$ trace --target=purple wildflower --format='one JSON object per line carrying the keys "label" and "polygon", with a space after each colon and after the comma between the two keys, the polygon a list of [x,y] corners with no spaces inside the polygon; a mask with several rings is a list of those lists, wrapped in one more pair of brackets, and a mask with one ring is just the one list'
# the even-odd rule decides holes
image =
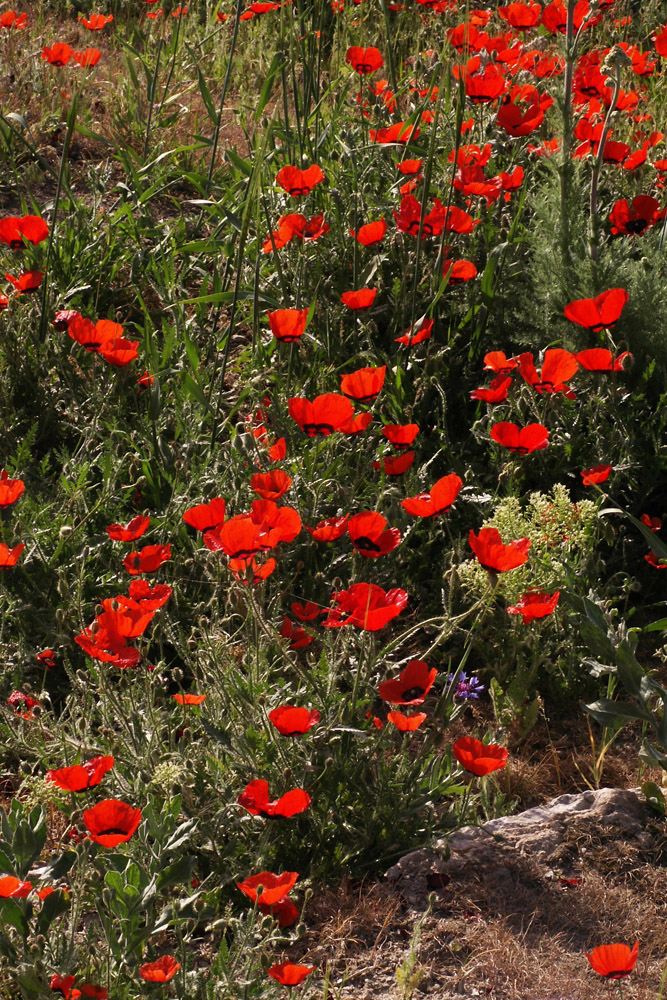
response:
{"label": "purple wildflower", "polygon": [[[478,699],[480,693],[484,691],[485,687],[476,676],[472,675],[468,678],[466,672],[461,672],[457,679],[456,688],[454,692],[454,698],[465,699]],[[450,673],[448,679],[448,685],[454,684],[455,675]]]}

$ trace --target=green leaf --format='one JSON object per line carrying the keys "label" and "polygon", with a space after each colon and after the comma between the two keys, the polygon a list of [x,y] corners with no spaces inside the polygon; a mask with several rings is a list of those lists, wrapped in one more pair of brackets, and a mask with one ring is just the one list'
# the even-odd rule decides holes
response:
{"label": "green leaf", "polygon": [[628,518],[636,528],[640,531],[649,547],[658,558],[662,560],[667,560],[667,544],[661,540],[658,536],[645,525],[641,521],[619,506],[606,508],[599,511],[599,516],[616,513],[621,514]]}
{"label": "green leaf", "polygon": [[4,924],[8,924],[16,929],[23,938],[26,938],[28,934],[28,924],[26,916],[18,901],[8,898],[0,898],[0,916]]}
{"label": "green leaf", "polygon": [[205,78],[198,63],[195,61],[197,72],[199,90],[208,115],[213,124],[217,124],[218,117],[216,108]]}
{"label": "green leaf", "polygon": [[231,747],[231,739],[227,732],[219,728],[205,719],[201,719],[200,722],[202,726],[208,735],[222,745],[226,747]]}
{"label": "green leaf", "polygon": [[158,891],[162,891],[166,887],[190,881],[197,860],[195,856],[183,856],[172,864],[164,868],[157,877],[157,887]]}
{"label": "green leaf", "polygon": [[664,816],[666,811],[666,805],[663,793],[659,786],[654,782],[649,782],[644,783],[641,787],[642,791],[646,798],[647,803],[651,809],[659,815]]}
{"label": "green leaf", "polygon": [[62,878],[68,873],[75,863],[77,856],[76,852],[72,851],[66,851],[52,859],[46,867],[40,870],[40,874],[44,879],[56,881]]}
{"label": "green leaf", "polygon": [[667,631],[667,618],[663,618],[652,623],[647,626],[643,627],[642,632],[662,631]]}
{"label": "green leaf", "polygon": [[608,699],[600,699],[592,704],[581,706],[603,726],[611,726],[623,724],[627,721],[638,721],[648,722],[654,725],[654,721],[650,712],[646,709],[628,702],[618,702]]}
{"label": "green leaf", "polygon": [[647,739],[644,739],[640,751],[640,758],[647,761],[653,765],[657,765],[667,771],[667,754],[662,753],[659,749],[649,743]]}
{"label": "green leaf", "polygon": [[50,926],[54,919],[66,912],[70,906],[70,901],[63,890],[57,889],[46,897],[43,902],[36,925],[36,934],[42,934],[46,935]]}

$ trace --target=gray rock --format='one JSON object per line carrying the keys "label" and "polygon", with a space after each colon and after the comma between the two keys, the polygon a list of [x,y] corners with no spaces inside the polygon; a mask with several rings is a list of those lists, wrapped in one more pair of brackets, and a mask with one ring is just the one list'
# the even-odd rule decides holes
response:
{"label": "gray rock", "polygon": [[[607,833],[617,832],[622,839],[641,838],[649,813],[639,790],[604,788],[560,796],[547,803],[515,815],[497,818],[479,827],[464,827],[448,839],[437,844],[441,851],[425,849],[413,852],[400,859],[387,873],[387,880],[399,890],[408,905],[423,910],[432,885],[445,884],[448,875],[453,877],[472,864],[476,871],[483,869],[492,871],[496,881],[510,881],[513,877],[507,861],[522,856],[534,862],[543,870],[562,844],[569,828],[585,829],[588,824],[597,832],[607,827]],[[451,853],[445,861],[447,847]]]}

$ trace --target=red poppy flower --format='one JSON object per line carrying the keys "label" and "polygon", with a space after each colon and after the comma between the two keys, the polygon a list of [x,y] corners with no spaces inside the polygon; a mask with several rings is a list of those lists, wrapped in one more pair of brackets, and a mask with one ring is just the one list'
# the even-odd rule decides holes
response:
{"label": "red poppy flower", "polygon": [[584,486],[589,486],[605,482],[609,477],[612,467],[610,464],[601,464],[586,470],[580,472]]}
{"label": "red poppy flower", "polygon": [[80,792],[99,785],[105,774],[114,767],[115,762],[113,756],[96,756],[82,765],[75,765],[54,770],[47,771],[46,779],[60,788],[72,792]]}
{"label": "red poppy flower", "polygon": [[8,245],[12,249],[21,249],[24,240],[36,245],[49,237],[49,228],[42,218],[38,216],[29,215],[22,217],[6,217],[0,220],[0,243]]}
{"label": "red poppy flower", "polygon": [[272,500],[255,500],[252,505],[251,513],[233,517],[218,527],[204,533],[204,543],[211,551],[224,551],[231,559],[249,561],[257,552],[270,550],[282,541],[291,542],[301,530],[301,520],[297,512],[292,507],[278,507]]}
{"label": "red poppy flower", "polygon": [[507,607],[508,614],[521,614],[523,624],[527,624],[533,620],[546,617],[553,613],[558,603],[560,591],[556,590],[552,595],[541,591],[536,590],[525,593],[514,607]]}
{"label": "red poppy flower", "polygon": [[315,164],[303,170],[291,165],[281,169],[276,176],[276,183],[293,197],[297,197],[309,194],[315,186],[324,180],[324,175],[320,167]]}
{"label": "red poppy flower", "polygon": [[121,338],[111,341],[106,341],[99,346],[98,352],[106,361],[116,367],[123,367],[135,360],[138,356],[138,341],[131,341]]}
{"label": "red poppy flower", "polygon": [[387,224],[384,218],[383,219],[362,225],[358,231],[353,230],[349,230],[351,236],[355,237],[360,244],[367,247],[379,244],[385,236],[387,229]]}
{"label": "red poppy flower", "polygon": [[293,986],[298,985],[302,982],[315,970],[315,966],[300,965],[288,962],[275,964],[270,968],[266,970],[267,974],[282,985],[287,986]]}
{"label": "red poppy flower", "polygon": [[82,995],[93,1000],[108,1000],[108,991],[106,988],[89,983],[85,983],[81,985]]}
{"label": "red poppy flower", "polygon": [[489,404],[494,404],[506,401],[508,397],[508,390],[512,380],[510,376],[499,374],[491,381],[489,388],[481,387],[471,392],[470,397],[472,399],[483,401]]}
{"label": "red poppy flower", "polygon": [[241,582],[246,586],[251,583],[253,586],[266,579],[273,573],[277,566],[276,560],[272,558],[266,559],[260,563],[254,556],[249,559],[230,559],[228,563],[229,568],[237,580]]}
{"label": "red poppy flower", "polygon": [[526,563],[531,542],[527,537],[503,545],[498,529],[488,527],[482,527],[477,536],[471,528],[468,538],[470,546],[483,568],[496,573],[509,571]]}
{"label": "red poppy flower", "polygon": [[461,478],[455,474],[450,474],[439,479],[428,493],[424,493],[401,501],[401,505],[408,513],[418,517],[431,517],[449,510],[455,501],[463,485]]}
{"label": "red poppy flower", "polygon": [[81,995],[80,990],[73,988],[75,977],[74,975],[61,976],[60,974],[55,974],[51,977],[50,984],[50,990],[54,992],[58,992],[63,996],[64,1000],[77,1000]]}
{"label": "red poppy flower", "polygon": [[55,666],[55,652],[52,648],[47,648],[36,654],[36,658],[38,662],[46,666],[51,667]]}
{"label": "red poppy flower", "polygon": [[433,330],[434,320],[422,317],[403,335],[394,340],[406,346],[414,346],[430,338]]}
{"label": "red poppy flower", "polygon": [[360,402],[370,402],[377,396],[383,387],[386,371],[386,365],[377,368],[369,367],[362,368],[348,374],[341,376],[341,393],[345,396]]}
{"label": "red poppy flower", "polygon": [[407,159],[395,164],[400,173],[406,176],[414,176],[420,173],[423,164],[423,159]]}
{"label": "red poppy flower", "polygon": [[36,699],[18,690],[14,690],[7,699],[7,703],[14,713],[20,715],[24,718],[29,719],[35,718],[41,710],[41,703]]}
{"label": "red poppy flower", "polygon": [[354,411],[351,402],[343,396],[338,394],[328,393],[316,397],[312,402],[303,397],[296,397],[288,400],[288,408],[290,415],[306,434],[311,437],[322,435],[327,436],[341,428],[348,421],[352,418]]}
{"label": "red poppy flower", "polygon": [[116,523],[109,526],[105,529],[110,539],[125,542],[135,541],[145,533],[150,523],[150,517],[139,515],[130,520],[126,527]]}
{"label": "red poppy flower", "polygon": [[640,518],[641,523],[648,527],[651,531],[656,532],[660,531],[662,527],[662,520],[657,517],[651,517],[650,515],[643,513]]}
{"label": "red poppy flower", "polygon": [[313,528],[306,526],[306,529],[315,541],[330,542],[337,540],[347,531],[347,525],[350,515],[346,515],[333,517],[319,521]]}
{"label": "red poppy flower", "polygon": [[172,588],[163,584],[156,584],[151,586],[147,580],[138,579],[130,582],[129,589],[129,598],[137,603],[142,610],[150,610],[155,611],[164,605],[173,592]]}
{"label": "red poppy flower", "polygon": [[57,67],[61,67],[67,64],[71,58],[73,49],[68,44],[60,42],[56,42],[52,47],[42,47],[42,59]]}
{"label": "red poppy flower", "polygon": [[226,510],[226,503],[224,498],[217,497],[213,499],[208,503],[200,504],[186,510],[183,516],[183,520],[189,525],[199,531],[203,532],[212,528],[216,528],[224,522]]}
{"label": "red poppy flower", "polygon": [[291,705],[282,705],[271,711],[268,715],[269,719],[281,735],[288,736],[303,734],[307,732],[320,721],[320,714],[318,710],[309,710],[305,708]]}
{"label": "red poppy flower", "polygon": [[0,15],[0,27],[20,29],[26,27],[28,23],[27,13],[18,14],[12,10],[9,10]]}
{"label": "red poppy flower", "polygon": [[250,486],[252,490],[264,499],[276,501],[282,497],[289,489],[292,483],[291,477],[285,472],[279,469],[275,469],[265,473],[257,473],[252,476],[250,480]]}
{"label": "red poppy flower", "polygon": [[384,67],[383,57],[378,49],[372,46],[364,48],[357,46],[352,46],[347,49],[345,60],[359,75],[369,75]]}
{"label": "red poppy flower", "polygon": [[544,120],[544,109],[536,101],[523,108],[510,100],[500,106],[497,114],[496,123],[513,137],[521,137],[530,135],[540,127]]}
{"label": "red poppy flower", "polygon": [[3,469],[0,473],[0,507],[6,507],[12,505],[25,492],[25,483],[20,479],[10,479],[7,472]]}
{"label": "red poppy flower", "polygon": [[403,451],[411,446],[419,432],[419,426],[415,424],[398,425],[392,424],[386,424],[381,433],[393,446],[396,450]]}
{"label": "red poppy flower", "polygon": [[602,293],[593,299],[574,300],[565,306],[564,313],[566,318],[596,333],[613,328],[619,319],[623,309],[629,298],[627,291],[622,288],[612,288]]}
{"label": "red poppy flower", "polygon": [[398,230],[416,236],[420,234],[422,239],[433,236],[442,234],[447,216],[444,207],[438,198],[434,198],[434,206],[430,213],[422,217],[422,204],[411,194],[407,194],[401,200],[399,212],[393,211],[394,217]]}
{"label": "red poppy flower", "polygon": [[279,218],[278,227],[264,242],[262,247],[263,253],[270,253],[274,249],[280,249],[288,244],[295,238],[305,242],[309,242],[319,238],[330,231],[330,227],[324,220],[324,216],[320,214],[308,219],[301,213],[290,213]]}
{"label": "red poppy flower", "polygon": [[179,704],[185,706],[197,706],[203,704],[207,697],[207,695],[201,695],[190,693],[178,693],[171,696]]}
{"label": "red poppy flower", "polygon": [[622,371],[624,367],[624,362],[626,358],[632,358],[632,354],[626,351],[614,358],[610,350],[603,348],[593,348],[578,352],[575,356],[579,364],[586,370],[595,372],[614,371]]}
{"label": "red poppy flower", "polygon": [[271,461],[275,462],[283,460],[285,458],[287,449],[286,446],[286,441],[284,437],[282,437],[275,442],[268,450],[268,456]]}
{"label": "red poppy flower", "polygon": [[518,31],[524,31],[538,24],[542,16],[542,9],[540,4],[531,2],[527,3],[517,2],[513,2],[506,6],[498,6],[498,12],[499,16],[508,22],[511,27]]}
{"label": "red poppy flower", "polygon": [[139,969],[139,977],[143,980],[149,982],[169,982],[181,967],[180,963],[172,955],[163,955],[154,962],[142,964]]}
{"label": "red poppy flower", "polygon": [[141,821],[141,810],[117,799],[107,799],[84,811],[83,816],[83,822],[90,835],[90,839],[103,846],[111,848],[128,841],[136,831]]}
{"label": "red poppy flower", "polygon": [[632,201],[632,207],[625,198],[617,200],[612,209],[609,217],[612,235],[623,234],[637,236],[642,235],[659,221],[665,217],[667,209],[660,210],[659,202],[654,198],[646,196],[637,196]]}
{"label": "red poppy flower", "polygon": [[393,723],[400,732],[409,732],[416,731],[427,718],[427,713],[413,713],[409,716],[398,711],[390,711],[387,715],[387,720]]}
{"label": "red poppy flower", "polygon": [[289,649],[293,650],[297,650],[305,648],[313,641],[313,637],[306,632],[302,627],[295,626],[288,616],[284,616],[282,624],[279,630],[280,637],[289,641]]}
{"label": "red poppy flower", "polygon": [[369,308],[373,303],[377,294],[377,289],[365,288],[360,289],[341,293],[341,302],[349,308],[353,310],[359,310]]}
{"label": "red poppy flower", "polygon": [[149,545],[145,546],[139,551],[128,554],[123,561],[123,565],[131,575],[153,572],[159,568],[164,562],[171,559],[171,547],[168,543],[167,545]]}
{"label": "red poppy flower", "polygon": [[389,476],[398,476],[403,474],[412,466],[415,456],[415,452],[410,450],[402,453],[396,456],[384,456],[381,461],[373,461],[371,464],[373,469],[379,470],[382,469],[385,474]]}
{"label": "red poppy flower", "polygon": [[20,543],[11,550],[5,543],[0,543],[0,568],[10,568],[16,565],[21,554],[25,547],[25,543]]}
{"label": "red poppy flower", "polygon": [[408,594],[400,588],[394,588],[388,591],[374,584],[364,583],[355,583],[347,590],[332,593],[332,599],[338,606],[330,610],[329,615],[322,623],[325,627],[341,627],[347,625],[353,625],[358,628],[373,631],[379,630],[404,610],[408,600]]}
{"label": "red poppy flower", "polygon": [[406,143],[411,139],[417,139],[421,131],[417,125],[410,125],[404,121],[395,123],[391,126],[377,129],[370,129],[369,136],[371,141],[381,144],[397,143]]}
{"label": "red poppy flower", "polygon": [[637,939],[631,949],[626,944],[620,943],[598,946],[590,953],[585,954],[593,970],[602,976],[609,979],[620,979],[630,975],[635,966],[638,954],[639,942]]}
{"label": "red poppy flower", "polygon": [[477,776],[483,776],[506,766],[508,750],[496,744],[484,744],[480,741],[472,737],[462,737],[455,742],[452,748],[453,755],[465,770]]}
{"label": "red poppy flower", "polygon": [[647,561],[650,565],[659,570],[667,570],[667,561],[660,560],[655,553],[651,551],[644,556],[645,561]]}
{"label": "red poppy flower", "polygon": [[255,903],[268,906],[279,902],[285,898],[294,886],[299,877],[298,872],[284,872],[279,875],[269,872],[261,872],[256,875],[248,877],[244,881],[236,883],[237,887],[249,898]]}
{"label": "red poppy flower", "polygon": [[[319,605],[313,602],[308,601],[304,604],[300,602],[294,602],[290,605],[290,609],[295,616],[301,621],[306,622],[312,621],[316,619],[324,609],[321,609]],[[312,533],[315,529],[306,528]],[[344,533],[344,526],[341,534]]]}
{"label": "red poppy flower", "polygon": [[541,450],[547,447],[549,431],[542,425],[538,423],[532,423],[523,428],[519,428],[516,424],[507,422],[499,422],[491,427],[490,435],[493,440],[509,450],[513,451],[520,455],[526,455],[536,450]]}
{"label": "red poppy flower", "polygon": [[547,349],[544,354],[541,371],[538,373],[535,367],[532,354],[528,352],[520,354],[518,359],[520,373],[526,382],[531,385],[540,394],[545,393],[549,394],[562,392],[567,395],[572,393],[566,383],[578,369],[578,363],[576,357],[568,351],[561,349]]}
{"label": "red poppy flower", "polygon": [[[32,883],[28,881],[23,881],[11,875],[0,877],[0,898],[26,898],[32,890]],[[71,980],[74,981],[74,976]]]}
{"label": "red poppy flower", "polygon": [[379,513],[372,511],[357,514],[351,517],[348,523],[348,531],[353,545],[356,551],[366,558],[377,558],[394,550],[401,542],[401,534],[398,528],[387,528],[387,520]]}
{"label": "red poppy flower", "polygon": [[227,556],[234,560],[249,560],[263,549],[260,526],[253,521],[250,515],[242,514],[231,518],[222,524],[205,532],[203,537],[204,543],[210,551],[224,551]]}
{"label": "red poppy flower", "polygon": [[519,361],[515,358],[507,358],[504,352],[500,351],[494,351],[486,354],[484,358],[485,370],[493,371],[499,374],[506,374],[517,368]]}
{"label": "red poppy flower", "polygon": [[18,278],[6,272],[4,277],[15,287],[17,294],[25,294],[35,291],[41,283],[43,272],[39,271],[29,271],[21,274]]}
{"label": "red poppy flower", "polygon": [[302,337],[305,330],[309,309],[280,309],[267,313],[271,329],[275,339],[285,343],[294,343]]}
{"label": "red poppy flower", "polygon": [[288,818],[305,811],[309,807],[311,800],[310,796],[305,790],[298,788],[291,790],[276,800],[270,801],[268,784],[265,780],[257,779],[248,784],[237,800],[238,804],[244,807],[253,815],[261,815],[267,817],[277,817]]}
{"label": "red poppy flower", "polygon": [[111,343],[122,338],[123,329],[121,325],[109,320],[98,320],[94,325],[91,321],[77,313],[68,320],[66,327],[70,337],[89,351],[98,351],[103,344]]}
{"label": "red poppy flower", "polygon": [[373,418],[371,413],[366,412],[354,415],[339,428],[340,433],[348,436],[352,436],[364,432],[372,422]]}
{"label": "red poppy flower", "polygon": [[82,68],[87,68],[97,65],[101,57],[101,53],[99,49],[90,47],[82,51],[74,51],[72,55],[73,60]]}
{"label": "red poppy flower", "polygon": [[276,503],[270,500],[259,499],[252,502],[250,516],[253,522],[259,527],[261,544],[264,550],[272,549],[281,542],[290,542],[294,540],[301,530],[302,524],[300,516],[296,510],[288,506],[279,507]]}
{"label": "red poppy flower", "polygon": [[89,30],[94,31],[101,31],[108,23],[112,22],[114,18],[113,15],[95,14],[91,14],[89,18],[80,17],[79,20],[82,25]]}
{"label": "red poppy flower", "polygon": [[119,598],[106,599],[102,602],[103,612],[96,616],[96,621],[111,637],[119,639],[135,638],[143,635],[156,612],[141,607],[136,601],[123,596]]}
{"label": "red poppy flower", "polygon": [[109,633],[105,630],[95,621],[93,625],[74,637],[74,641],[92,658],[104,662],[110,662],[121,669],[125,669],[136,666],[141,656],[139,650],[132,646],[128,646],[124,638],[115,633]]}
{"label": "red poppy flower", "polygon": [[465,89],[467,97],[474,103],[488,103],[496,99],[507,90],[507,82],[495,63],[488,63],[482,72],[469,73],[465,74]]}
{"label": "red poppy flower", "polygon": [[478,271],[474,263],[465,259],[455,261],[449,259],[444,261],[443,266],[443,277],[448,280],[448,284],[453,285],[460,284],[474,279],[477,275]]}
{"label": "red poppy flower", "polygon": [[423,703],[437,676],[437,670],[433,668],[429,669],[427,664],[423,661],[416,659],[410,661],[402,670],[398,678],[381,683],[378,689],[380,697],[386,702],[399,705],[419,705]]}
{"label": "red poppy flower", "polygon": [[667,59],[667,25],[663,26],[660,26],[660,31],[651,37],[657,53]]}

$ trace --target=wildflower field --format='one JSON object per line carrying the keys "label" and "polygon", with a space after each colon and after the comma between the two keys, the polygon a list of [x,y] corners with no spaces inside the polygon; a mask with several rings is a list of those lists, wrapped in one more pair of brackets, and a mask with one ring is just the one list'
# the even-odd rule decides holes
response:
{"label": "wildflower field", "polygon": [[[663,997],[667,980],[667,843],[662,779],[667,767],[667,251],[667,7],[662,0],[474,0],[191,0],[45,0],[12,7],[0,2],[0,597],[0,999],[227,1000],[493,997],[502,1000]],[[581,870],[552,873],[572,912],[533,971],[512,950],[542,918],[540,884],[520,926],[486,925],[483,901],[461,903],[441,879],[420,922],[388,892],[383,875],[405,854],[429,846],[446,858],[451,834],[563,794],[606,785],[638,788],[663,848],[652,856],[654,892],[645,912],[622,895],[642,880],[618,855],[606,881]]]}

